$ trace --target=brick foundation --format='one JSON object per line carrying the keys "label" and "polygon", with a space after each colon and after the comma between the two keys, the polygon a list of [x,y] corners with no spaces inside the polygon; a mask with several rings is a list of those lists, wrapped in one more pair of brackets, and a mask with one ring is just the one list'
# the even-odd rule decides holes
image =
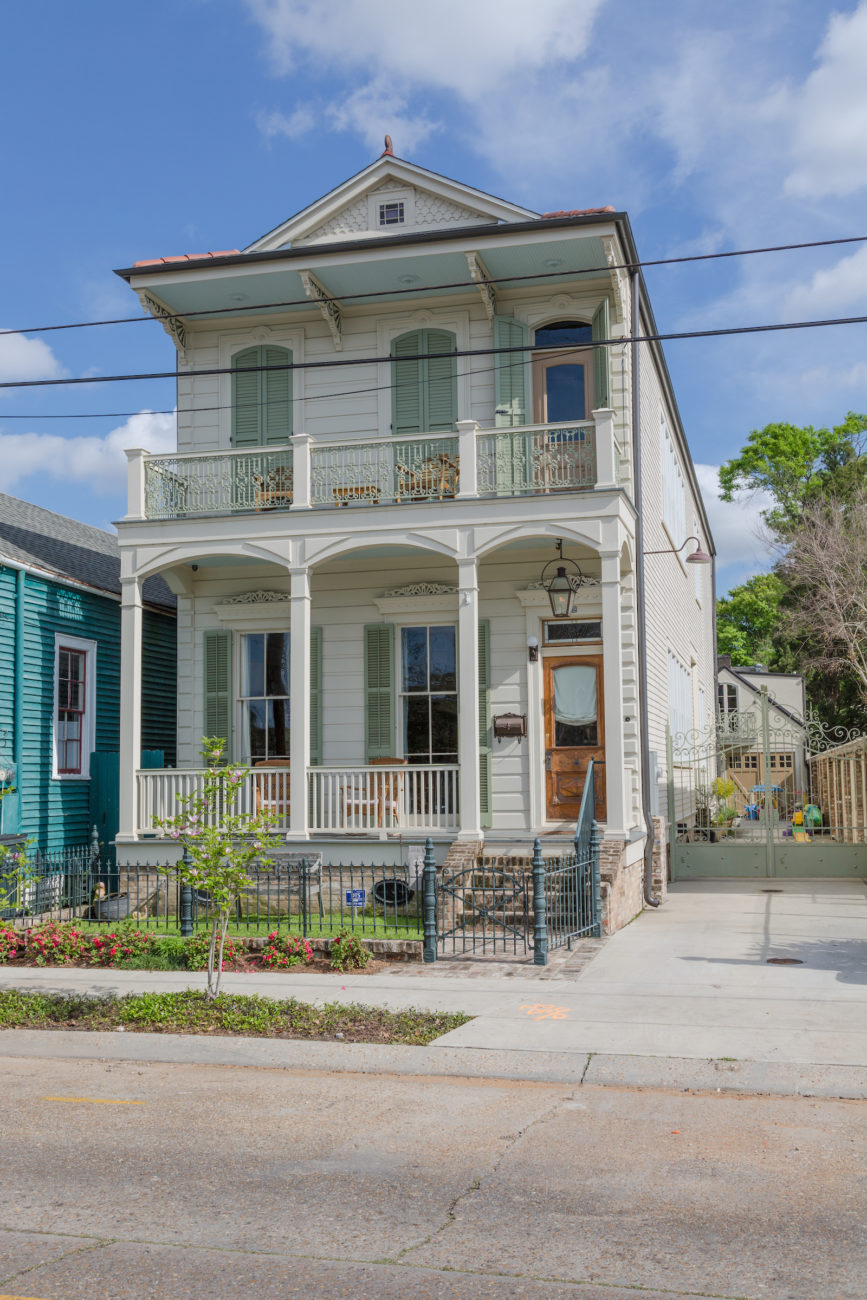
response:
{"label": "brick foundation", "polygon": [[[602,842],[600,858],[602,927],[604,934],[613,934],[634,919],[644,909],[644,854],[627,866],[623,862],[626,843],[620,839]],[[652,860],[653,870],[653,895],[663,903],[667,895],[667,862],[664,819],[656,816],[653,820],[655,837]]]}

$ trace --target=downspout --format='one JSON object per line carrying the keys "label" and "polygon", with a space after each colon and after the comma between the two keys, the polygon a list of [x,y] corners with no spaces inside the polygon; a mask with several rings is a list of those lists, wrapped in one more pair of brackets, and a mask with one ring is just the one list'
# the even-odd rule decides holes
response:
{"label": "downspout", "polygon": [[636,528],[636,552],[635,579],[638,620],[639,679],[639,713],[641,728],[641,786],[642,808],[646,831],[644,854],[644,899],[647,906],[658,907],[661,901],[653,895],[653,854],[655,837],[650,800],[650,765],[648,707],[648,688],[644,562],[644,544],[640,400],[640,344],[636,341],[640,331],[640,280],[637,268],[630,271],[631,281],[632,376],[631,383],[633,459],[635,482]]}

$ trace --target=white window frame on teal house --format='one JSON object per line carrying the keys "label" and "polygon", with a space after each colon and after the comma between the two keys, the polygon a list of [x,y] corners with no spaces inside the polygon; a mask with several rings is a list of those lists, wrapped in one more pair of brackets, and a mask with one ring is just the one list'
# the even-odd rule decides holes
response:
{"label": "white window frame on teal house", "polygon": [[[447,331],[455,335],[457,352],[466,352],[470,345],[470,315],[465,311],[440,314],[426,311],[406,314],[379,323],[377,330],[378,356],[390,356],[393,341],[401,336],[414,330],[431,329]],[[391,385],[392,363],[390,359],[379,363],[377,368],[378,434],[384,438],[392,437],[392,398]],[[471,378],[468,372],[468,357],[459,355],[456,359],[456,420],[473,418]]]}
{"label": "white window frame on teal house", "polygon": [[[51,737],[52,755],[52,779],[64,781],[90,780],[90,757],[95,747],[97,695],[97,641],[55,632]],[[60,743],[58,730],[60,653],[63,648],[85,654],[85,706],[81,724],[80,751],[81,770],[77,772],[61,772],[59,758]]]}
{"label": "white window frame on teal house", "polygon": [[[303,330],[296,328],[290,330],[266,326],[247,332],[232,332],[218,335],[218,367],[228,372],[219,376],[219,450],[233,450],[233,391],[231,370],[235,356],[251,347],[268,346],[286,349],[291,353],[293,363],[303,362],[305,354]],[[304,428],[304,369],[293,369],[292,374],[292,408],[291,429],[297,432]],[[179,431],[184,425],[183,393],[184,375],[182,369],[179,373]],[[194,365],[201,365],[205,362],[193,358]],[[187,425],[186,438],[191,436]],[[201,432],[197,435],[201,441]]]}

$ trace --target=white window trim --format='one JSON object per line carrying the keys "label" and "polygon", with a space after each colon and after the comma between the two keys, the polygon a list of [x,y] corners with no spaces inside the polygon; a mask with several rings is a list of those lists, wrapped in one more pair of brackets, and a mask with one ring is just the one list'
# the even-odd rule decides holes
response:
{"label": "white window trim", "polygon": [[[403,231],[415,227],[415,191],[411,188],[405,189],[385,190],[375,191],[368,195],[368,220],[369,230],[375,233],[386,235],[393,231]],[[379,215],[380,205],[401,202],[404,206],[404,222],[384,226],[380,225]]]}
{"label": "white window trim", "polygon": [[[55,632],[52,722],[51,727],[52,779],[64,781],[90,781],[90,758],[95,746],[95,732],[97,692],[97,642]],[[61,647],[85,653],[85,707],[81,731],[81,773],[63,773],[59,772],[57,728],[59,661]]]}
{"label": "white window trim", "polygon": [[[393,685],[395,743],[395,756],[406,758],[404,743],[402,721],[402,700],[404,693],[402,689],[402,630],[407,627],[451,626],[455,629],[456,670],[459,670],[459,657],[460,653],[458,627],[458,621],[454,614],[450,616],[433,611],[429,604],[426,611],[420,608],[414,617],[408,613],[394,621],[394,646]],[[460,700],[459,687],[455,688],[459,708]]]}

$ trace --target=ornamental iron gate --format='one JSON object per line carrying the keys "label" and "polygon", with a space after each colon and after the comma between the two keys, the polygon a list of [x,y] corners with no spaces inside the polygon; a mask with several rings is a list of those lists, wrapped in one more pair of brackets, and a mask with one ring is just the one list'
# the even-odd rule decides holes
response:
{"label": "ornamental iron gate", "polygon": [[867,736],[842,727],[828,728],[813,714],[804,723],[777,704],[763,687],[756,712],[723,713],[711,728],[667,735],[668,807],[671,878],[677,880],[723,877],[850,877],[867,875]]}

